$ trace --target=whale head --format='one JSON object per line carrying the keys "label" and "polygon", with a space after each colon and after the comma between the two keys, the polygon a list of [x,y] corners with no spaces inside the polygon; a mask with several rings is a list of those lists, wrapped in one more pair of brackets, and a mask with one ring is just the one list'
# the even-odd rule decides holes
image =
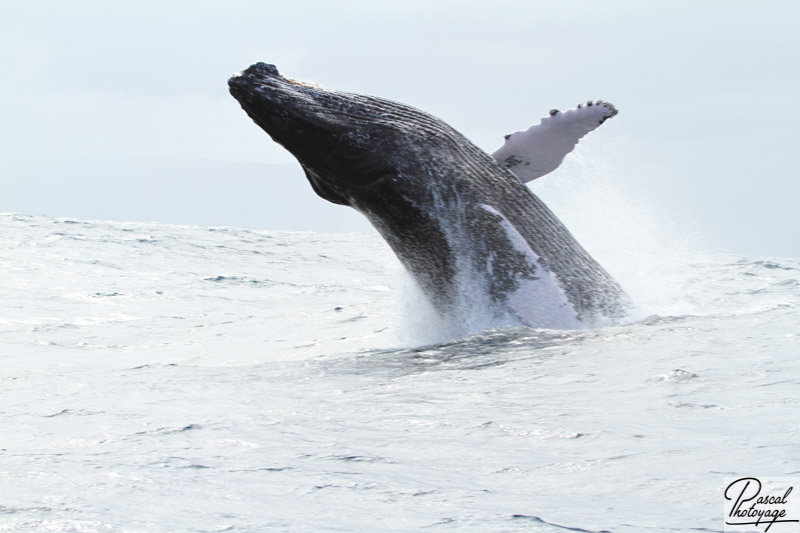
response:
{"label": "whale head", "polygon": [[[230,92],[256,124],[296,157],[317,194],[326,200],[359,209],[366,197],[373,198],[376,189],[387,182],[392,182],[391,190],[403,189],[411,194],[418,185],[411,182],[420,176],[418,162],[435,150],[438,161],[442,160],[441,147],[456,132],[434,117],[411,107],[379,98],[331,90],[283,77],[273,64],[257,63],[230,78],[228,83]],[[462,139],[451,143],[455,149]],[[417,158],[409,158],[409,154],[417,154]]]}

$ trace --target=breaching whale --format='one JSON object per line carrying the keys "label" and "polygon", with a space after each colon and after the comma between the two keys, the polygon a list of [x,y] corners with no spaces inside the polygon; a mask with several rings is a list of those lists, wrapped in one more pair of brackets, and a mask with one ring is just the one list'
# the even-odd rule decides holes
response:
{"label": "breaching whale", "polygon": [[[458,322],[470,322],[473,315],[491,313],[500,323],[549,328],[568,328],[624,316],[627,299],[622,289],[582,247],[546,205],[523,184],[547,172],[547,165],[555,167],[580,137],[615,111],[611,105],[598,103],[588,118],[580,111],[582,119],[552,111],[549,118],[590,124],[562,134],[572,145],[560,148],[557,143],[539,143],[540,148],[521,142],[526,132],[510,135],[495,159],[441,120],[413,107],[380,98],[332,90],[282,77],[274,65],[258,63],[229,78],[229,90],[256,124],[297,158],[315,192],[327,201],[355,208],[369,219],[442,316]],[[530,164],[538,155],[548,160],[542,169]],[[527,176],[522,168],[532,169]],[[520,175],[510,172],[516,167]]]}

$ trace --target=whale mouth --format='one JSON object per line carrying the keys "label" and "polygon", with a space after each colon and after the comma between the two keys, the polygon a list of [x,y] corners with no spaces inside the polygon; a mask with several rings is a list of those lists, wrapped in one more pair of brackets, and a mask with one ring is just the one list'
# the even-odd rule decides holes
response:
{"label": "whale mouth", "polygon": [[236,72],[229,78],[228,83],[230,93],[236,100],[240,102],[249,115],[252,109],[248,109],[253,106],[258,95],[263,102],[265,96],[269,100],[269,95],[264,91],[272,85],[271,81],[276,82],[283,79],[275,66],[267,63],[259,62],[242,71]]}
{"label": "whale mouth", "polygon": [[294,84],[282,76],[273,64],[259,62],[240,72],[235,73],[228,80],[229,91],[255,123],[271,136],[275,140],[297,156],[296,150],[303,135],[311,129],[324,129],[324,124],[319,113],[320,108],[315,95],[307,88]]}
{"label": "whale mouth", "polygon": [[275,65],[259,62],[242,71],[234,72],[228,81],[229,91],[239,102],[250,101],[256,93],[260,99],[274,99],[285,105],[288,101],[288,96],[304,98],[306,104],[313,104],[308,93],[324,93],[325,89],[318,84],[287,78],[281,75]]}

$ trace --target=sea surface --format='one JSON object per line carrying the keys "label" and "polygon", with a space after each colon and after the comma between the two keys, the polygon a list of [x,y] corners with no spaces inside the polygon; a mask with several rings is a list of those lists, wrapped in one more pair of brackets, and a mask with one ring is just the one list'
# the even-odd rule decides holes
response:
{"label": "sea surface", "polygon": [[377,235],[260,231],[231,228],[89,221],[1,214],[0,227],[0,531],[107,532],[309,532],[722,531],[725,476],[800,476],[800,261],[660,248],[607,249],[596,254],[632,296],[636,308],[622,324],[574,330],[543,330],[490,324],[478,331],[451,331],[438,324],[384,242]]}

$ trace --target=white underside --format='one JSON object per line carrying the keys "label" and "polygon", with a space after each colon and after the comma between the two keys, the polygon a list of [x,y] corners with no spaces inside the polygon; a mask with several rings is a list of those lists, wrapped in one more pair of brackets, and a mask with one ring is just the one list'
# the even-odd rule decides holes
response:
{"label": "white underside", "polygon": [[[525,324],[550,329],[568,329],[581,327],[581,323],[577,317],[577,313],[559,284],[554,274],[550,271],[540,262],[540,258],[530,247],[514,226],[500,213],[491,206],[483,204],[479,206],[486,211],[502,219],[500,223],[504,230],[509,242],[515,250],[523,254],[529,263],[535,267],[538,279],[532,279],[518,278],[519,288],[513,293],[508,295],[507,302],[510,312]],[[487,270],[491,275],[491,264]]]}
{"label": "white underside", "polygon": [[551,116],[543,118],[539,124],[533,125],[524,131],[518,131],[508,136],[504,145],[492,154],[495,159],[515,174],[524,184],[552,171],[560,165],[566,155],[572,151],[582,137],[599,126],[603,121],[615,115],[617,111],[610,103],[599,102],[563,112],[552,112]]}

